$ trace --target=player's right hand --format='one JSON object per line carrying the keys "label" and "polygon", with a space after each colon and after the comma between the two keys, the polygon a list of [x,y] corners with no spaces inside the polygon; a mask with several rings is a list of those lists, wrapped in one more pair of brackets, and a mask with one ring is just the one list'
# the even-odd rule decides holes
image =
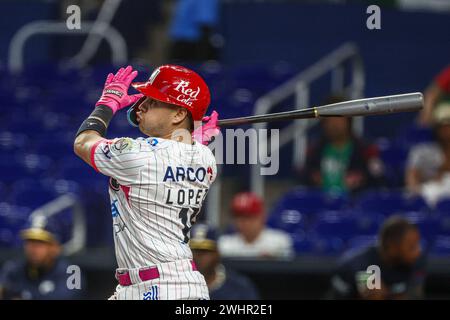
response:
{"label": "player's right hand", "polygon": [[102,95],[96,104],[96,106],[103,105],[108,107],[112,109],[113,114],[119,110],[128,106],[134,103],[144,95],[140,94],[128,95],[128,90],[131,83],[135,78],[137,76],[138,72],[134,70],[130,65],[125,68],[120,68],[116,74],[110,73],[107,77],[102,94]]}
{"label": "player's right hand", "polygon": [[213,141],[214,137],[220,134],[220,129],[218,125],[218,120],[219,114],[214,110],[210,116],[203,117],[202,122],[203,120],[204,124],[193,132],[192,136],[194,140],[204,145],[208,145],[209,143]]}

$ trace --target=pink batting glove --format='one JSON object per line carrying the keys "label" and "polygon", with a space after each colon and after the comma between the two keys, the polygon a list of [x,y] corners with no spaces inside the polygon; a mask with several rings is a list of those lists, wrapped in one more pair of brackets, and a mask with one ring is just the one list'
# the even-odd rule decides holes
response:
{"label": "pink batting glove", "polygon": [[203,117],[202,121],[206,121],[206,123],[204,124],[193,132],[192,136],[194,140],[204,145],[208,145],[213,139],[216,136],[221,132],[217,123],[219,114],[215,111],[213,111],[211,115],[212,116],[209,116]]}
{"label": "pink batting glove", "polygon": [[125,68],[120,68],[115,75],[111,73],[107,76],[102,95],[98,101],[95,106],[103,105],[111,108],[114,114],[119,110],[128,106],[134,103],[144,95],[140,94],[128,95],[128,90],[131,83],[135,78],[139,72],[133,70],[132,66],[128,66]]}

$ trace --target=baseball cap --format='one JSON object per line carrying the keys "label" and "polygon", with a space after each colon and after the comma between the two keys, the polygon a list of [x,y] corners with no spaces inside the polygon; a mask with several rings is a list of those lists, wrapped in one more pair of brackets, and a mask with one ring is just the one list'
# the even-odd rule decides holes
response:
{"label": "baseball cap", "polygon": [[21,236],[23,240],[35,240],[47,242],[61,242],[60,229],[58,225],[55,220],[45,216],[41,215],[34,215],[36,216],[31,216],[27,223],[27,227],[21,231]]}
{"label": "baseball cap", "polygon": [[206,224],[200,223],[195,225],[191,230],[191,238],[189,244],[191,249],[198,250],[204,250],[215,251],[217,248],[217,234],[216,230],[212,227]]}
{"label": "baseball cap", "polygon": [[242,192],[235,195],[232,201],[232,206],[231,204],[232,211],[235,216],[260,216],[263,212],[263,202],[261,198],[256,194],[252,192]]}
{"label": "baseball cap", "polygon": [[442,102],[437,105],[434,110],[433,115],[433,120],[434,124],[438,125],[443,124],[450,124],[450,102],[448,101],[446,102]]}

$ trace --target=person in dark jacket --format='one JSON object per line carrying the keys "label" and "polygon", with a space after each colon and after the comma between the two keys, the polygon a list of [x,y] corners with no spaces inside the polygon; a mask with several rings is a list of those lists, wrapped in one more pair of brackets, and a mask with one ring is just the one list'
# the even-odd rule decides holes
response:
{"label": "person in dark jacket", "polygon": [[24,241],[24,257],[17,260],[6,261],[0,273],[0,299],[11,300],[54,300],[77,299],[83,298],[85,284],[80,273],[80,281],[68,279],[73,275],[78,276],[72,271],[76,269],[69,268],[70,264],[61,255],[62,250],[60,229],[54,218],[50,219],[42,216],[35,216],[30,219],[29,226],[21,232],[21,236]]}
{"label": "person in dark jacket", "polygon": [[420,242],[420,233],[416,226],[401,216],[392,216],[385,221],[380,231],[378,244],[364,248],[361,250],[345,253],[339,262],[331,281],[330,299],[355,299],[378,300],[407,299],[422,299],[424,295],[424,285],[426,277],[426,261],[425,256],[422,252]]}
{"label": "person in dark jacket", "polygon": [[211,300],[259,300],[259,294],[252,282],[246,277],[237,272],[225,267],[221,262],[220,254],[217,247],[217,235],[214,229],[205,224],[196,224],[191,231],[191,239],[189,243],[193,253],[193,257],[199,271],[205,278],[208,287]]}

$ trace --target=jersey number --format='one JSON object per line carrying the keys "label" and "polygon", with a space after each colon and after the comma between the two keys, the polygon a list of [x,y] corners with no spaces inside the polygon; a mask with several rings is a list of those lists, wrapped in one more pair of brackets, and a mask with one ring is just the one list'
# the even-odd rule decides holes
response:
{"label": "jersey number", "polygon": [[[189,240],[189,236],[188,235],[190,230],[192,226],[195,222],[197,216],[200,210],[200,208],[186,208],[182,208],[179,214],[179,218],[180,218],[183,225],[183,229],[182,230],[184,238],[184,243],[188,244]],[[190,209],[192,209],[193,212],[189,220],[190,226],[188,224],[188,214]]]}

